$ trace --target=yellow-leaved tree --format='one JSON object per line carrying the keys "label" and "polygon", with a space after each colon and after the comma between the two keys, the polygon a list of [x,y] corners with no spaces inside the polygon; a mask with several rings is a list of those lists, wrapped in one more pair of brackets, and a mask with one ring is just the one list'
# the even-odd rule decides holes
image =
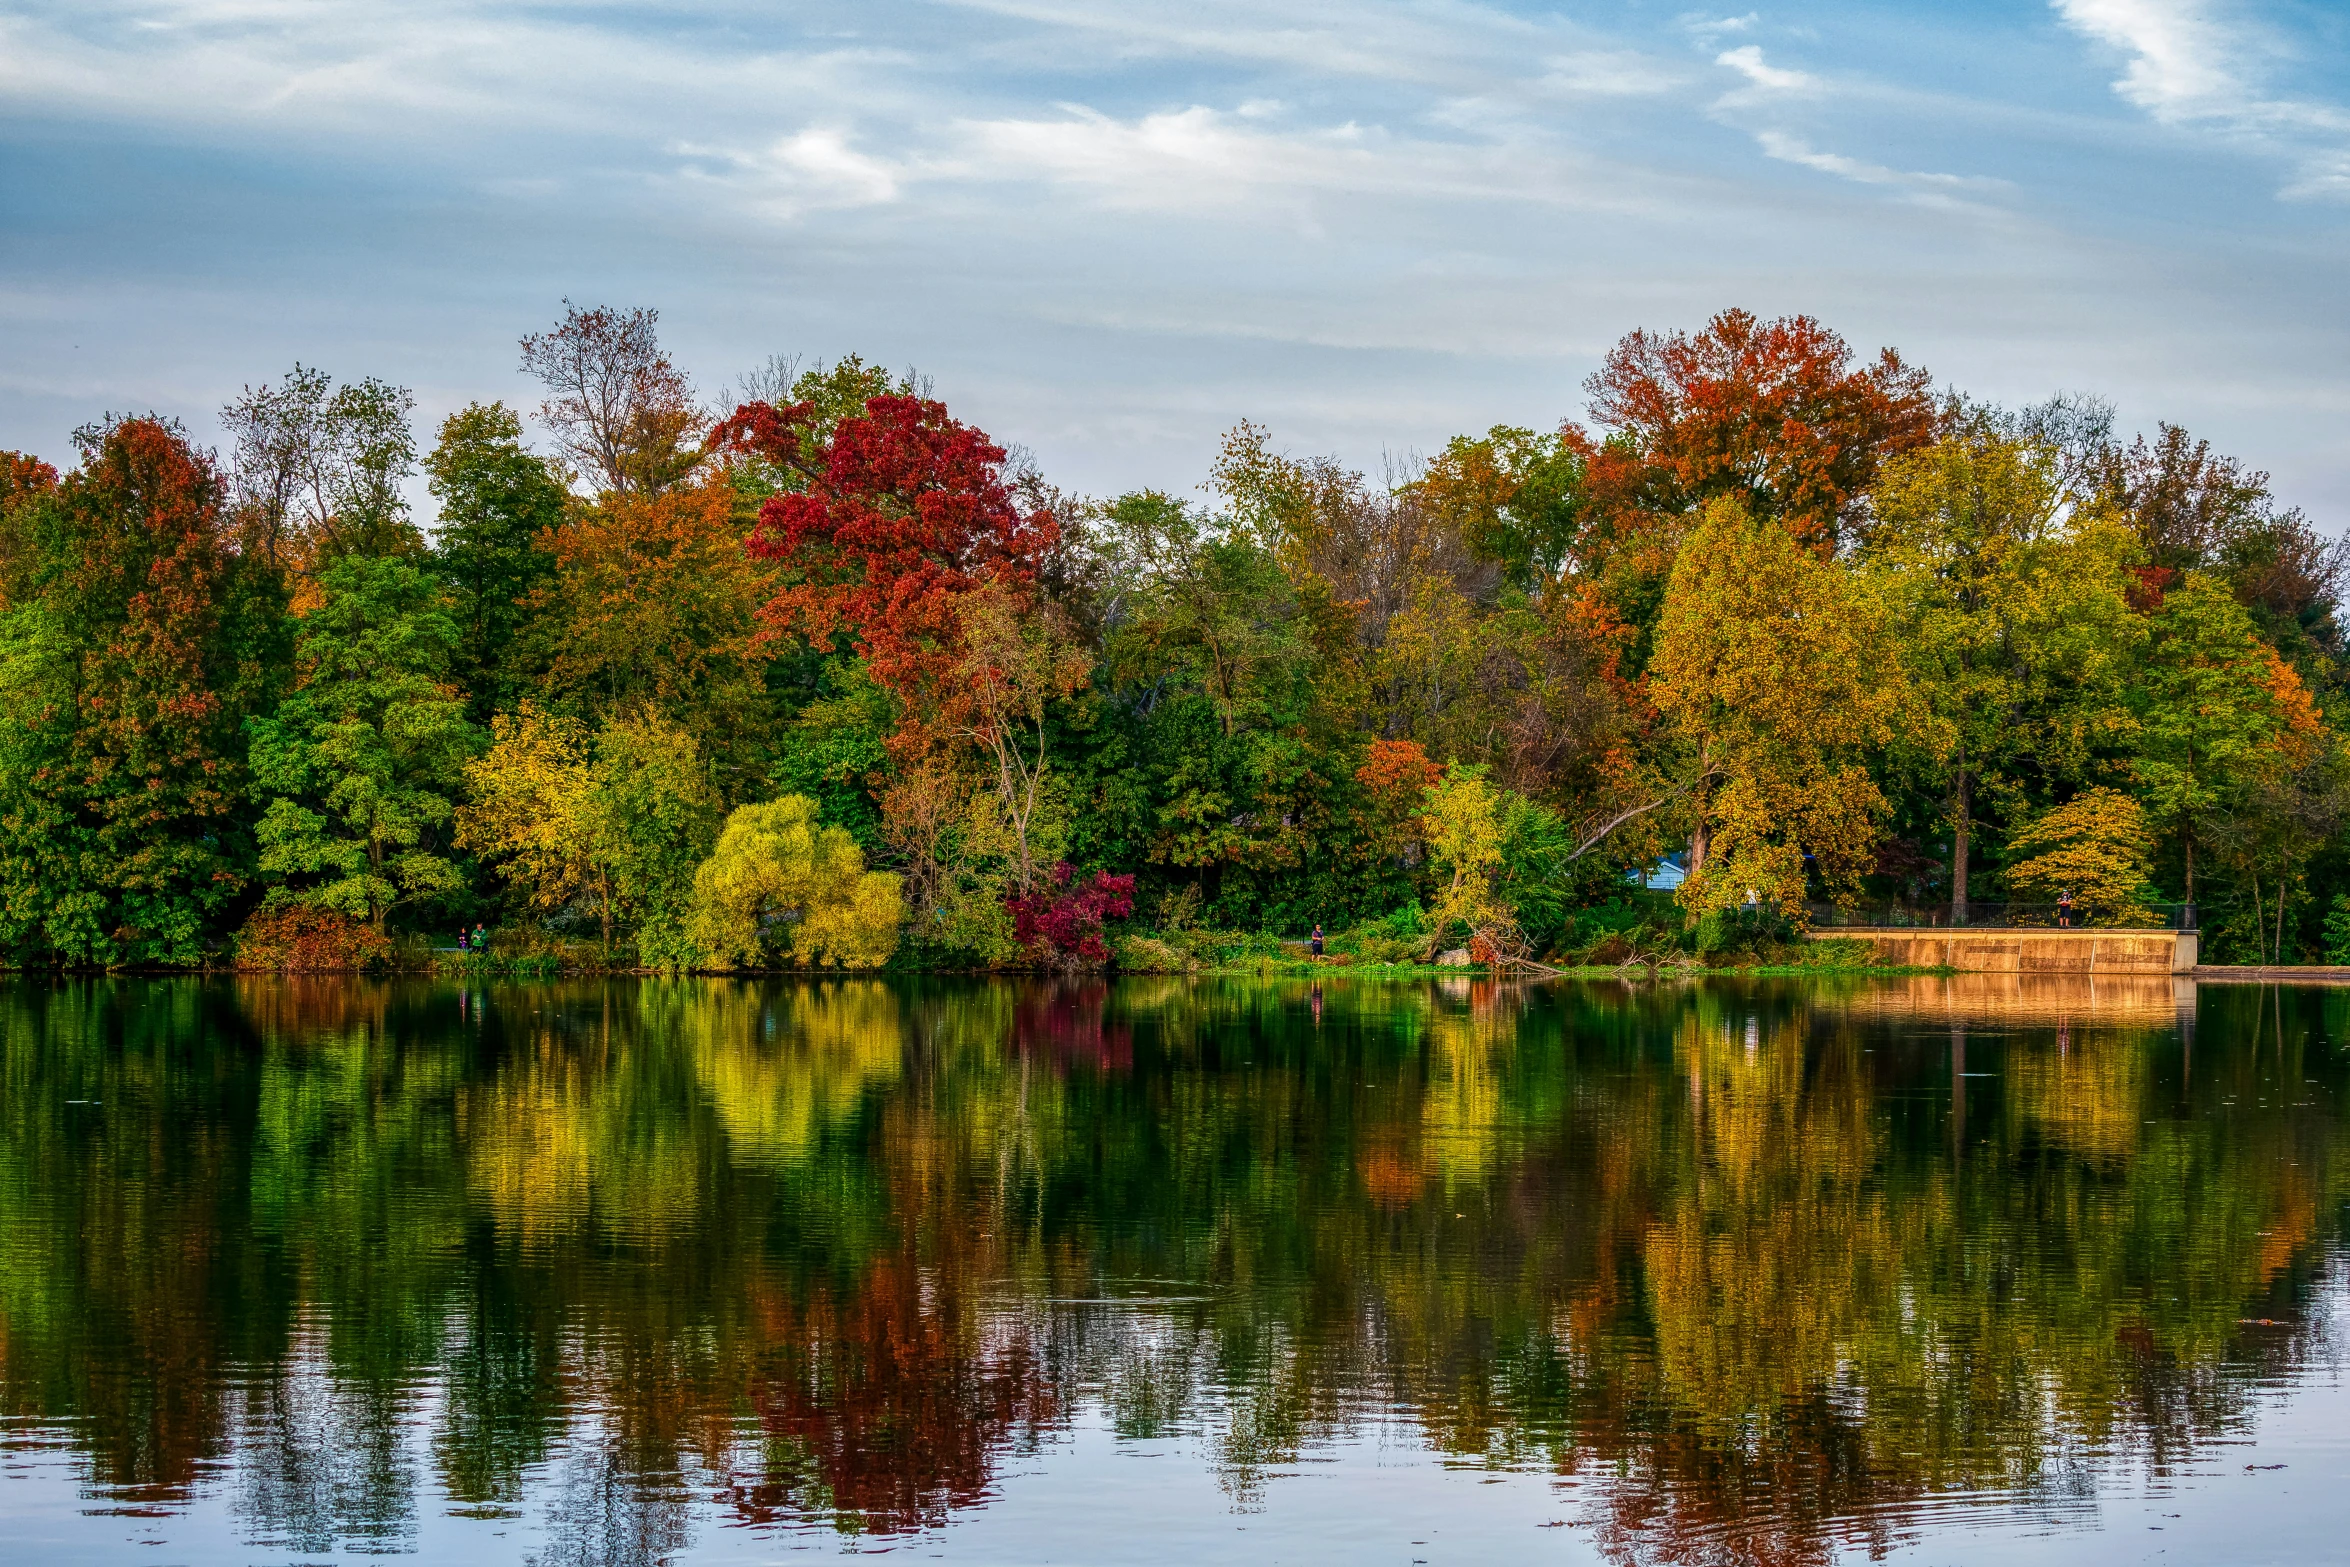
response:
{"label": "yellow-leaved tree", "polygon": [[1691,831],[1688,875],[1678,897],[1695,912],[1741,904],[1750,888],[1763,905],[1799,913],[1805,897],[1807,856],[1833,897],[1850,898],[1870,864],[1887,803],[1862,762],[1866,752],[1886,745],[1911,699],[1900,666],[1885,656],[1875,606],[1846,573],[1798,541],[1779,520],[1752,518],[1735,499],[1710,502],[1680,549],[1669,582],[1650,679],[1651,698],[1672,729]]}
{"label": "yellow-leaved tree", "polygon": [[2033,817],[2009,842],[2010,853],[2020,857],[2006,869],[2010,887],[2050,901],[2069,890],[2085,922],[2100,925],[2147,924],[2153,915],[2146,905],[2154,837],[2145,812],[2135,799],[2111,788],[2093,787]]}
{"label": "yellow-leaved tree", "polygon": [[862,851],[847,830],[819,823],[817,802],[804,795],[788,795],[771,802],[740,807],[729,816],[712,855],[697,869],[686,924],[686,937],[701,963],[713,967],[755,966],[788,951],[795,962],[807,966],[877,967],[895,951],[904,912],[899,875],[866,870]]}
{"label": "yellow-leaved tree", "polygon": [[1517,935],[1513,909],[1497,894],[1496,879],[1502,863],[1503,832],[1500,794],[1489,784],[1484,766],[1455,764],[1423,792],[1422,815],[1432,866],[1441,878],[1429,916],[1428,949],[1432,953],[1451,934],[1463,931],[1481,959],[1490,959],[1515,947]]}
{"label": "yellow-leaved tree", "polygon": [[469,800],[457,810],[458,844],[502,863],[503,872],[535,909],[551,912],[583,900],[594,906],[608,950],[614,921],[611,870],[598,850],[600,819],[595,804],[591,738],[585,723],[524,699],[516,712],[492,718],[493,746],[466,766]]}

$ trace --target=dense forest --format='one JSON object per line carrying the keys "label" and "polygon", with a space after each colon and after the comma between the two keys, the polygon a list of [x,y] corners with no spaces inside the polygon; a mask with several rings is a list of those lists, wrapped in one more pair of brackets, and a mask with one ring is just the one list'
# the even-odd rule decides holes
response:
{"label": "dense forest", "polygon": [[[712,399],[660,347],[653,312],[572,308],[519,346],[542,406],[469,405],[421,442],[406,389],[299,367],[220,410],[227,450],[201,450],[171,418],[109,415],[76,433],[74,466],[0,452],[0,946],[21,966],[393,963],[483,925],[495,951],[664,967],[1186,965],[1208,932],[1293,937],[1321,924],[1349,957],[1575,956],[1634,927],[1708,955],[1786,935],[1829,906],[1887,905],[1935,919],[2071,896],[2082,920],[2129,924],[2197,909],[2210,958],[2350,959],[2339,543],[2270,491],[2266,476],[2171,424],[2127,438],[2093,396],[2010,409],[1970,399],[1888,350],[1864,360],[1818,321],[1724,312],[1698,331],[1627,335],[1586,383],[1585,421],[1466,434],[1375,479],[1237,424],[1196,493],[1076,497],[946,408],[913,372],[774,359]],[[1685,871],[1669,918],[1631,884],[1667,854]]]}

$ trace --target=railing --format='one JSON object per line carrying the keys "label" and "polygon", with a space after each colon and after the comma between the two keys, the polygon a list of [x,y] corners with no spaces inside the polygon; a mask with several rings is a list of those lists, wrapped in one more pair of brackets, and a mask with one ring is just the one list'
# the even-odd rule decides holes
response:
{"label": "railing", "polygon": [[1849,927],[2003,929],[2111,928],[2196,930],[2196,907],[2190,903],[2156,903],[2142,906],[2152,918],[2119,920],[2079,901],[2069,912],[2054,903],[1970,902],[1961,916],[1955,918],[1949,904],[1915,906],[1894,904],[1864,904],[1845,907],[1820,902],[1807,905],[1814,929]]}

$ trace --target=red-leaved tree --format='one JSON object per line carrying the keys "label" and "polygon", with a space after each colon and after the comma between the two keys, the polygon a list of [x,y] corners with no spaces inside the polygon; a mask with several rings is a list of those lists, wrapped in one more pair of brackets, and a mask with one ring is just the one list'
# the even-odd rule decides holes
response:
{"label": "red-leaved tree", "polygon": [[903,758],[930,745],[942,723],[953,728],[965,695],[953,673],[966,654],[965,604],[990,588],[1024,604],[1059,530],[1049,511],[1023,509],[1003,479],[1004,451],[979,431],[952,419],[941,402],[888,394],[868,400],[864,415],[845,418],[822,440],[814,404],[745,404],[713,430],[713,447],[761,459],[798,486],[764,501],[748,546],[754,555],[779,562],[794,579],[762,612],[767,635],[799,634],[827,652],[846,633],[878,683],[900,698],[904,715],[894,745]]}
{"label": "red-leaved tree", "polygon": [[1098,872],[1086,884],[1076,884],[1074,867],[1064,861],[1053,866],[1049,885],[1028,895],[1006,898],[1005,907],[1013,916],[1017,941],[1046,960],[1062,963],[1107,961],[1109,954],[1103,931],[1108,920],[1131,916],[1136,877]]}

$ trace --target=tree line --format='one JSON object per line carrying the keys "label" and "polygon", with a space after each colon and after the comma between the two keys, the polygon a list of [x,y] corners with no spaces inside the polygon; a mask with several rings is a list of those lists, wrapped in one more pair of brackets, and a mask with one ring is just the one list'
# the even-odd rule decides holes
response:
{"label": "tree line", "polygon": [[[1196,493],[1077,497],[945,409],[926,379],[865,364],[769,361],[719,398],[699,394],[659,343],[655,312],[566,308],[519,347],[541,406],[468,405],[421,446],[406,389],[300,367],[221,409],[226,451],[203,451],[169,418],[109,415],[76,433],[73,467],[0,453],[0,942],[20,965],[385,962],[438,932],[495,925],[507,950],[566,950],[650,966],[1180,964],[1201,932],[1332,933],[1358,956],[1575,955],[1651,921],[1706,953],[1769,939],[1821,903],[1891,903],[1933,917],[2069,894],[2084,919],[2131,924],[2166,902],[2198,907],[2209,953],[2251,961],[2350,956],[2339,543],[2273,494],[2266,476],[2171,424],[2125,440],[2093,396],[2010,409],[1966,397],[1888,350],[1864,360],[1818,321],[1725,311],[1696,332],[1632,332],[1588,381],[1585,420],[1464,435],[1375,479],[1236,425]],[[1627,880],[1669,853],[1686,872],[1668,921]]]}

